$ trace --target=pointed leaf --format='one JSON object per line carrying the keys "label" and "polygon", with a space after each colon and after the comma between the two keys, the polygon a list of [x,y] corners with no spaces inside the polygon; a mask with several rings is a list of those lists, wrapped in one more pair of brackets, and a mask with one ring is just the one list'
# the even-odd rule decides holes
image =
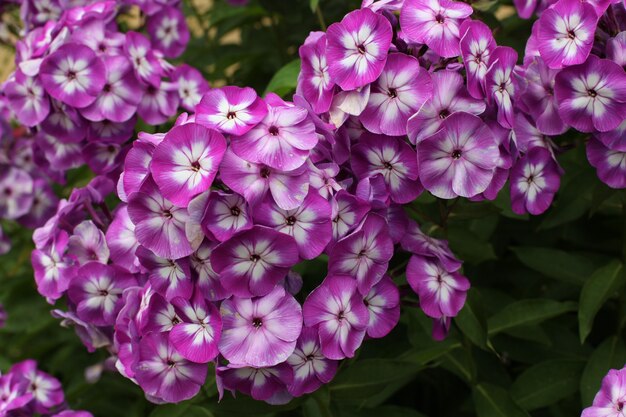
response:
{"label": "pointed leaf", "polygon": [[473,398],[476,410],[477,417],[529,417],[529,414],[519,407],[512,399],[506,390],[500,387],[485,383],[481,383],[474,388],[473,393]]}
{"label": "pointed leaf", "polygon": [[593,263],[584,257],[574,255],[567,252],[555,249],[538,247],[513,247],[512,250],[523,264],[532,269],[546,276],[566,282],[580,285],[584,283],[587,277],[593,272],[594,268]]}
{"label": "pointed leaf", "polygon": [[482,301],[480,295],[475,288],[471,288],[468,293],[465,305],[454,320],[462,332],[466,336],[475,344],[483,349],[487,349],[487,322],[482,307]]}
{"label": "pointed leaf", "polygon": [[535,324],[560,315],[577,310],[577,304],[574,302],[560,302],[548,299],[528,299],[518,301],[508,305],[500,311],[492,316],[488,321],[488,334],[492,335],[515,327]]}

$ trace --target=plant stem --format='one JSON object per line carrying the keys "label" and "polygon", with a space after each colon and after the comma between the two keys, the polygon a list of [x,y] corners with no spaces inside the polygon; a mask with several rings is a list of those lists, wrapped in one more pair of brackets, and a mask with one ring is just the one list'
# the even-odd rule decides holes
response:
{"label": "plant stem", "polygon": [[327,30],[327,25],[326,25],[324,17],[320,7],[318,2],[318,4],[315,9],[315,12],[318,19],[318,21],[322,30],[325,31]]}

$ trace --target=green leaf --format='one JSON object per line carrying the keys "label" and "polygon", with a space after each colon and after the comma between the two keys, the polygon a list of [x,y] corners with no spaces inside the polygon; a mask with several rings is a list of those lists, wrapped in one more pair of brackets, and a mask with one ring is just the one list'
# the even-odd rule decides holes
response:
{"label": "green leaf", "polygon": [[297,84],[297,80],[300,70],[301,62],[299,58],[288,63],[275,73],[266,88],[265,93],[273,92],[281,96],[287,95],[296,89]]}
{"label": "green leaf", "polygon": [[566,282],[581,285],[585,282],[586,278],[593,272],[594,266],[592,262],[584,257],[578,256],[556,249],[536,247],[513,247],[512,250],[520,261],[528,267],[546,276]]}
{"label": "green leaf", "polygon": [[355,409],[351,407],[347,407],[340,405],[339,411],[340,409],[339,417],[382,417],[380,416],[388,417],[426,417],[425,415],[411,408],[388,405],[378,407],[369,409]]}
{"label": "green leaf", "polygon": [[482,301],[480,295],[475,288],[471,288],[468,293],[467,299],[463,308],[454,320],[457,325],[463,333],[473,343],[483,349],[487,349],[487,324],[485,316],[482,310]]}
{"label": "green leaf", "polygon": [[581,292],[580,297],[578,316],[580,341],[583,343],[591,331],[594,319],[597,313],[605,302],[624,284],[624,276],[622,272],[622,263],[618,260],[613,260],[608,264],[594,272],[584,285]]}
{"label": "green leaf", "polygon": [[577,392],[578,391],[580,376],[584,365],[583,361],[567,360],[558,359],[560,360],[552,360],[540,363],[529,368],[521,374],[511,387],[510,392],[513,398],[520,406],[529,411],[553,404]]}
{"label": "green leaf", "polygon": [[515,327],[536,324],[551,318],[576,310],[577,306],[576,302],[560,302],[548,299],[528,299],[518,301],[508,305],[488,319],[488,334],[492,335]]}
{"label": "green leaf", "polygon": [[473,388],[473,398],[476,410],[477,417],[530,417],[529,414],[519,407],[512,399],[506,390],[500,387],[485,383],[481,383]]}
{"label": "green leaf", "polygon": [[456,227],[450,227],[448,231],[448,238],[450,246],[455,254],[457,254],[462,259],[469,262],[477,264],[492,259],[496,259],[496,257],[492,244],[488,242],[486,242],[473,232],[467,229],[467,225],[463,224]]}
{"label": "green leaf", "polygon": [[186,401],[178,404],[167,404],[158,406],[150,413],[150,417],[213,417],[213,414],[207,409],[197,405],[192,405],[191,401]]}
{"label": "green leaf", "polygon": [[582,374],[580,381],[580,387],[581,397],[583,408],[591,405],[594,397],[600,388],[602,379],[610,369],[620,369],[626,362],[626,346],[623,339],[618,336],[614,336],[607,339],[592,353]]}

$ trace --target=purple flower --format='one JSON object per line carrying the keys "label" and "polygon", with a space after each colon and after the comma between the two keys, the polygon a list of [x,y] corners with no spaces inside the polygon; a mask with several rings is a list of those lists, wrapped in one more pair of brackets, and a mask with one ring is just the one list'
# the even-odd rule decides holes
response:
{"label": "purple flower", "polygon": [[472,7],[464,3],[448,0],[405,0],[400,16],[400,22],[403,32],[409,40],[426,45],[439,55],[445,58],[454,57],[460,55],[459,41],[460,37],[459,27],[463,20],[473,13]]}
{"label": "purple flower", "polygon": [[369,320],[369,311],[363,302],[363,298],[357,290],[357,282],[351,277],[338,275],[326,277],[322,284],[309,294],[303,306],[304,323],[308,327],[315,327],[318,331],[322,354],[329,359],[341,360],[347,357],[353,357],[364,338]]}
{"label": "purple flower", "polygon": [[268,190],[279,207],[286,210],[295,209],[301,205],[308,191],[309,181],[309,172],[306,164],[295,170],[287,172],[276,170],[264,165],[252,163],[240,158],[229,149],[224,155],[220,169],[221,179],[229,188],[243,196],[252,207],[258,204],[266,197]]}
{"label": "purple flower", "polygon": [[178,297],[187,298],[191,297],[193,289],[188,258],[183,258],[175,260],[162,258],[157,256],[152,252],[141,246],[136,249],[136,254],[141,264],[149,273],[148,277],[152,286],[156,292],[160,294],[168,300]]}
{"label": "purple flower", "polygon": [[518,214],[524,214],[528,212],[534,215],[540,214],[548,209],[560,184],[559,168],[551,153],[547,149],[540,147],[534,147],[527,152],[523,157],[518,160],[511,170],[510,175],[512,210]]}
{"label": "purple flower", "polygon": [[28,213],[31,208],[33,201],[33,181],[30,175],[25,171],[17,167],[0,164],[0,218],[12,219],[16,219]]}
{"label": "purple flower", "polygon": [[246,133],[264,119],[267,114],[267,106],[262,99],[258,97],[255,91],[250,87],[243,88],[232,86],[228,86],[220,88],[213,88],[204,94],[200,102],[196,107],[196,122],[224,133],[238,136]]}
{"label": "purple flower", "polygon": [[584,64],[574,66],[563,69],[556,77],[555,92],[559,108],[559,114],[564,121],[578,130],[585,132],[597,131],[606,132],[616,128],[626,117],[626,74],[622,68],[614,62],[591,55]]}
{"label": "purple flower", "polygon": [[105,85],[106,80],[105,76],[106,72],[105,66],[101,59],[88,47],[78,44],[64,44],[53,53],[44,59],[41,64],[40,75],[43,85],[50,96],[64,103],[77,108],[84,108],[94,102]]}
{"label": "purple flower", "polygon": [[130,31],[126,35],[126,39],[124,43],[124,50],[125,54],[130,60],[133,66],[137,78],[153,86],[159,86],[163,70],[159,61],[154,52],[149,41],[146,37],[139,33]]}
{"label": "purple flower", "polygon": [[417,59],[407,55],[394,53],[389,55],[381,76],[372,84],[368,103],[360,118],[365,128],[371,132],[393,136],[402,136],[406,134],[406,123],[410,116],[420,109],[426,100],[432,97],[433,91],[432,83],[427,71],[421,68]]}
{"label": "purple flower", "polygon": [[[208,83],[204,78],[199,70],[186,64],[178,66],[172,75],[172,79],[177,85],[182,107],[189,111],[193,111],[200,102],[203,96],[209,89]],[[198,122],[197,114],[196,116],[196,122]]]}
{"label": "purple flower", "polygon": [[511,130],[514,124],[514,118],[513,99],[515,95],[516,89],[513,72],[517,59],[517,54],[513,48],[501,46],[496,47],[491,55],[491,64],[486,76],[485,81],[487,96],[489,100],[494,100],[497,107],[497,120],[500,125]]}
{"label": "purple flower", "polygon": [[626,31],[622,31],[612,38],[607,41],[606,48],[606,52],[607,58],[613,61],[622,67],[626,68]]}
{"label": "purple flower", "polygon": [[212,184],[226,149],[226,141],[221,134],[196,123],[187,123],[173,128],[166,134],[164,139],[156,147],[150,167],[151,173],[163,196],[179,207],[186,207],[193,197],[209,189]]}
{"label": "purple flower", "polygon": [[0,376],[0,416],[7,416],[10,411],[19,409],[29,403],[33,397],[32,393],[28,393],[24,390],[23,385],[16,381],[17,378],[15,374],[11,373]]}
{"label": "purple flower", "polygon": [[586,152],[590,164],[596,168],[598,176],[601,180],[611,187],[617,189],[626,188],[626,150],[612,149],[604,144],[593,136],[587,143]]}
{"label": "purple flower", "polygon": [[352,150],[352,168],[357,178],[361,179],[369,178],[381,173],[392,200],[397,203],[407,203],[413,201],[423,190],[418,180],[418,170],[416,153],[403,139],[394,137],[368,134],[361,136],[359,142]]}
{"label": "purple flower", "polygon": [[491,60],[491,54],[497,45],[493,37],[491,30],[487,25],[480,21],[474,20],[466,20],[460,27],[460,31],[462,35],[460,43],[460,49],[467,75],[467,89],[470,95],[477,99],[485,98],[484,82]]}
{"label": "purple flower", "polygon": [[588,3],[575,0],[559,0],[556,4],[544,11],[539,20],[538,39],[538,48],[542,58],[550,68],[557,69],[585,62],[593,46],[594,34],[598,18],[593,6]]}
{"label": "purple flower", "polygon": [[37,363],[33,360],[25,360],[12,366],[9,373],[14,375],[14,381],[24,385],[26,393],[32,394],[32,403],[36,412],[44,414],[49,413],[52,408],[62,404],[64,400],[64,394],[60,382],[55,378],[48,374],[37,369]]}
{"label": "purple flower", "polygon": [[190,35],[184,15],[178,7],[165,6],[158,12],[148,17],[146,27],[155,48],[162,52],[165,57],[170,58],[175,58],[181,55],[190,39]]}
{"label": "purple flower", "polygon": [[64,312],[60,310],[52,310],[51,315],[55,318],[62,319],[61,324],[62,327],[69,327],[74,326],[76,333],[89,352],[93,352],[97,349],[103,347],[111,346],[111,339],[95,326],[80,319],[73,312]]}
{"label": "purple flower", "polygon": [[384,16],[375,13],[368,9],[360,9],[348,13],[341,22],[330,25],[327,31],[327,48],[326,52],[329,66],[330,81],[338,85],[344,90],[353,90],[366,85],[374,81],[379,77],[383,70],[392,38],[392,29],[390,23]]}
{"label": "purple flower", "polygon": [[416,255],[420,255],[424,257],[435,257],[442,265],[446,271],[453,272],[460,269],[462,262],[457,259],[449,248],[447,241],[435,238],[427,235],[421,231],[418,224],[411,220],[407,228],[407,232],[401,240],[401,245],[403,249]]}
{"label": "purple flower", "polygon": [[215,271],[219,274],[223,286],[237,296],[242,297],[261,296],[269,293],[275,286],[287,273],[289,269],[298,262],[298,247],[293,237],[262,226],[255,226],[251,229],[240,233],[215,248],[211,256],[211,263]]}
{"label": "purple flower", "polygon": [[287,385],[291,384],[293,380],[293,372],[291,367],[285,363],[281,363],[271,367],[253,367],[232,365],[217,368],[217,377],[224,389],[235,391],[239,391],[250,396],[256,400],[261,401],[266,401],[271,404],[283,404],[289,401],[290,398],[287,393]]}
{"label": "purple flower", "polygon": [[385,275],[382,280],[373,287],[364,299],[364,302],[369,312],[369,320],[367,328],[367,336],[374,338],[381,338],[385,336],[395,327],[399,320],[400,316],[400,296],[398,288],[389,276]]}
{"label": "purple flower", "polygon": [[417,255],[413,255],[410,260],[406,271],[407,279],[412,289],[418,294],[420,301],[420,306],[426,315],[433,318],[452,317],[456,316],[463,306],[465,302],[466,297],[470,284],[468,280],[458,272],[448,272],[435,258],[428,258]]}
{"label": "purple flower", "polygon": [[194,250],[187,239],[185,232],[185,224],[188,218],[187,209],[176,206],[163,196],[154,181],[149,177],[138,192],[131,194],[128,204],[128,213],[135,226],[135,234],[139,243],[154,252],[158,256],[169,259],[177,259],[190,255]]}
{"label": "purple flower", "polygon": [[463,112],[457,112],[446,118],[442,123],[442,127],[438,132],[419,143],[418,148],[418,156],[420,179],[425,188],[437,197],[450,199],[457,196],[471,197],[481,193],[488,187],[494,174],[499,155],[498,145],[490,129],[476,116]]}
{"label": "purple flower", "polygon": [[78,110],[68,105],[56,101],[52,101],[52,106],[50,114],[42,123],[42,129],[50,135],[54,136],[54,140],[65,144],[81,142],[85,138],[87,131],[86,127],[87,121],[79,114]]}
{"label": "purple flower", "polygon": [[33,266],[35,279],[39,293],[49,299],[55,300],[61,297],[62,293],[68,288],[69,283],[75,272],[73,266],[69,261],[63,257],[68,244],[69,238],[66,232],[61,231],[56,235],[51,243],[44,248],[33,250],[31,257],[31,262]]}
{"label": "purple flower", "polygon": [[74,229],[72,236],[69,237],[68,253],[80,266],[92,261],[96,261],[102,264],[107,264],[109,257],[109,249],[107,246],[103,232],[90,220],[85,220],[77,225]]}
{"label": "purple flower", "polygon": [[298,247],[299,255],[304,259],[313,259],[320,255],[330,241],[332,236],[331,215],[331,207],[327,200],[320,196],[316,190],[310,188],[307,196],[299,208],[291,210],[284,210],[277,206],[272,200],[268,199],[254,211],[254,218],[256,222],[293,237]]}
{"label": "purple flower", "polygon": [[222,315],[223,325],[222,335],[219,345],[219,351],[229,362],[241,366],[265,367],[273,366],[285,361],[293,352],[302,328],[302,311],[299,303],[280,286],[276,286],[273,290],[263,297],[249,299],[233,297],[224,301],[221,305],[220,311]]}
{"label": "purple flower", "polygon": [[555,78],[558,72],[557,70],[550,69],[540,57],[535,57],[525,70],[525,79],[527,83],[526,88],[520,98],[521,104],[526,112],[531,115],[535,122],[538,130],[542,133],[548,135],[558,135],[563,133],[567,130],[567,126],[561,119],[558,113],[558,108],[554,92]]}
{"label": "purple flower", "polygon": [[184,358],[197,363],[206,363],[214,359],[218,354],[218,344],[221,334],[222,323],[219,311],[214,305],[206,301],[200,292],[196,292],[190,301],[182,298],[174,298],[172,302],[182,322],[175,325],[169,335],[169,339],[173,346]]}
{"label": "purple flower", "polygon": [[11,108],[16,117],[23,125],[31,127],[39,124],[45,120],[50,111],[50,101],[48,96],[43,87],[41,80],[37,77],[29,77],[18,70],[15,74],[14,78],[6,82],[3,87],[4,93],[8,99]]}
{"label": "purple flower", "polygon": [[581,417],[624,417],[624,409],[626,402],[626,367],[619,370],[611,369],[603,379],[600,391],[596,395],[592,405],[583,410]]}
{"label": "purple flower", "polygon": [[98,326],[113,325],[117,315],[122,306],[122,293],[124,289],[138,284],[135,277],[120,267],[102,264],[97,262],[88,262],[77,270],[76,275],[69,285],[68,294],[70,299],[76,306],[76,313],[80,319]]}
{"label": "purple flower", "polygon": [[167,335],[162,333],[151,333],[142,339],[139,348],[139,361],[134,368],[136,380],[147,395],[166,402],[179,402],[193,397],[198,393],[206,378],[207,368],[206,364],[193,363],[183,358],[168,341]]}
{"label": "purple flower", "polygon": [[226,241],[238,232],[250,229],[253,225],[252,218],[248,204],[241,195],[234,193],[227,194],[220,191],[213,191],[210,195],[202,219],[202,228],[207,236],[211,236],[217,241],[222,242]]}
{"label": "purple flower", "polygon": [[211,254],[217,243],[205,239],[194,253],[190,256],[190,260],[192,271],[195,275],[196,279],[196,285],[199,291],[201,291],[209,301],[223,300],[232,294],[224,288],[221,282],[218,274],[214,271],[210,261]]}
{"label": "purple flower", "polygon": [[61,412],[53,415],[50,417],[93,417],[93,416],[90,412],[81,410],[79,411],[69,410],[65,410]]}
{"label": "purple flower", "polygon": [[128,207],[124,204],[120,204],[114,213],[114,217],[105,234],[106,240],[106,244],[110,252],[110,257],[114,264],[118,265],[134,273],[139,271],[139,262],[134,253],[139,245],[135,235],[135,226],[132,222],[128,214]]}
{"label": "purple flower", "polygon": [[369,211],[371,207],[367,203],[350,194],[346,190],[341,190],[331,200],[331,205],[332,211],[331,215],[333,230],[333,241],[335,242],[344,237],[360,224],[362,220]]}
{"label": "purple flower", "polygon": [[303,165],[309,155],[309,151],[317,144],[318,140],[314,125],[311,120],[306,109],[295,106],[274,106],[270,105],[267,115],[262,121],[249,131],[241,136],[234,138],[231,143],[232,149],[235,154],[247,161],[255,163],[261,163],[278,170],[291,171]]}
{"label": "purple flower", "polygon": [[407,127],[408,135],[411,143],[416,144],[435,133],[439,130],[443,121],[451,114],[460,111],[476,115],[479,115],[484,112],[486,107],[484,101],[475,99],[470,96],[464,86],[463,78],[459,73],[447,70],[443,70],[432,73],[431,77],[434,89],[432,97],[408,120]]}
{"label": "purple flower", "polygon": [[141,100],[143,92],[133,72],[132,67],[128,59],[123,56],[111,56],[104,58],[103,62],[106,70],[105,82],[100,93],[95,101],[90,105],[80,110],[81,114],[90,121],[102,121],[105,119],[119,123],[128,121],[133,117],[137,110],[138,105]]}
{"label": "purple flower", "polygon": [[329,110],[334,94],[333,95],[335,85],[330,80],[329,66],[326,54],[327,42],[327,38],[325,32],[311,32],[303,44],[299,49],[299,55],[301,59],[301,68],[298,80],[298,90],[310,104],[314,112],[318,114],[324,113]]}
{"label": "purple flower", "polygon": [[141,102],[139,103],[137,112],[140,117],[149,124],[156,125],[163,123],[176,113],[180,99],[178,95],[177,87],[175,84],[167,82],[161,82],[159,86],[149,85],[145,84]]}
{"label": "purple flower", "polygon": [[330,382],[336,374],[338,366],[338,362],[327,358],[322,354],[317,330],[314,328],[307,327],[303,328],[293,353],[286,361],[293,369],[293,381],[288,388],[290,394],[296,397],[313,392],[320,388],[322,385]]}

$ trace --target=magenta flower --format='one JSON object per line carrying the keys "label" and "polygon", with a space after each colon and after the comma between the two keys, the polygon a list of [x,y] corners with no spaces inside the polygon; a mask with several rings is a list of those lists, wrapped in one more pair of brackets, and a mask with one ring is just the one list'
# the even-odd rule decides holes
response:
{"label": "magenta flower", "polygon": [[606,52],[607,58],[613,61],[622,67],[626,67],[626,31],[622,31],[612,38],[607,41],[606,48]]}
{"label": "magenta flower", "polygon": [[315,327],[318,331],[322,354],[329,359],[341,360],[347,357],[353,357],[364,338],[369,320],[369,311],[363,302],[363,298],[357,290],[357,282],[351,277],[338,275],[326,277],[322,284],[309,294],[303,306],[304,323],[308,327]]}
{"label": "magenta flower", "polygon": [[137,78],[153,86],[159,86],[163,70],[160,61],[156,56],[150,42],[146,37],[139,33],[130,31],[126,35],[126,39],[124,43],[124,54],[130,59]]}
{"label": "magenta flower", "polygon": [[12,219],[16,219],[28,213],[33,203],[33,181],[30,175],[25,171],[17,167],[0,164],[0,201],[0,218]]}
{"label": "magenta flower", "polygon": [[39,124],[45,120],[50,111],[50,101],[39,77],[30,77],[17,70],[13,79],[9,79],[4,85],[3,89],[10,106],[16,117],[23,125],[31,127]]}
{"label": "magenta flower", "polygon": [[333,241],[335,242],[346,236],[359,225],[370,209],[370,205],[347,192],[341,189],[331,201],[331,205],[332,211],[331,215],[333,230]]}
{"label": "magenta flower", "polygon": [[419,143],[418,148],[418,156],[420,179],[424,187],[437,197],[450,199],[457,196],[471,197],[481,193],[488,187],[494,174],[499,155],[498,145],[490,129],[476,116],[462,112],[458,112],[451,115],[442,122],[442,127],[438,132]]}
{"label": "magenta flower", "polygon": [[198,393],[206,378],[208,366],[191,362],[183,358],[168,341],[167,334],[159,333],[151,333],[142,339],[139,348],[139,361],[134,368],[136,380],[147,395],[166,402],[179,402],[193,397]]}
{"label": "magenta flower", "polygon": [[457,259],[449,248],[447,241],[429,236],[422,232],[418,225],[414,221],[410,221],[406,232],[401,241],[401,245],[403,249],[416,255],[420,255],[424,257],[435,257],[447,272],[453,272],[460,269],[462,262]]}
{"label": "magenta flower", "polygon": [[64,312],[56,309],[51,311],[52,317],[62,320],[60,324],[63,327],[74,327],[76,333],[89,352],[94,352],[96,349],[111,346],[111,339],[95,326],[80,319],[73,312]]}
{"label": "magenta flower", "polygon": [[362,179],[372,177],[378,174],[382,175],[392,200],[397,203],[407,203],[413,201],[423,190],[418,180],[418,170],[416,153],[404,139],[387,136],[367,134],[361,137],[358,144],[352,148],[352,168],[357,178]]}
{"label": "magenta flower", "polygon": [[215,248],[210,259],[214,270],[219,274],[223,286],[237,296],[242,297],[261,296],[269,293],[275,286],[287,273],[289,269],[298,262],[298,247],[293,237],[262,226],[255,226],[251,229],[240,233]]}
{"label": "magenta flower", "polygon": [[223,133],[239,136],[246,133],[264,119],[267,114],[267,106],[263,100],[257,96],[256,92],[250,87],[243,88],[232,86],[227,86],[220,88],[213,88],[204,94],[200,102],[196,107],[196,122],[217,130]]}
{"label": "magenta flower", "polygon": [[41,62],[40,77],[44,87],[50,96],[64,103],[77,108],[84,108],[94,102],[106,83],[106,71],[104,63],[91,49],[83,45],[68,43],[60,47]]}
{"label": "magenta flower", "polygon": [[514,122],[514,116],[513,101],[516,90],[516,85],[513,72],[517,59],[517,54],[513,48],[501,46],[497,46],[491,55],[491,64],[486,76],[485,83],[488,100],[494,100],[497,107],[497,120],[500,125],[508,129],[513,128]]}
{"label": "magenta flower", "polygon": [[320,196],[316,190],[310,188],[307,196],[299,208],[291,210],[284,210],[277,206],[272,200],[268,199],[254,211],[254,219],[259,224],[270,227],[282,233],[292,236],[297,244],[300,257],[304,259],[313,259],[320,255],[330,241],[332,236],[331,215],[331,207],[327,200]]}
{"label": "magenta flower", "polygon": [[439,130],[443,121],[451,114],[460,111],[476,115],[480,115],[484,112],[486,107],[484,101],[475,99],[468,94],[463,82],[463,78],[459,73],[447,70],[443,70],[432,73],[431,77],[434,89],[432,97],[408,120],[407,127],[407,132],[411,143],[416,144],[435,133]]}
{"label": "magenta flower", "polygon": [[250,229],[253,225],[252,218],[248,204],[241,195],[234,193],[227,194],[220,191],[214,191],[210,194],[202,219],[202,228],[207,236],[211,236],[216,240],[220,242],[226,241],[238,232]]}
{"label": "magenta flower", "polygon": [[114,217],[105,234],[106,244],[110,252],[110,257],[114,264],[118,265],[133,273],[139,272],[139,262],[134,253],[139,245],[135,235],[135,226],[132,222],[128,214],[128,210],[126,204],[120,204],[114,213]]}
{"label": "magenta flower", "polygon": [[318,114],[325,113],[330,109],[335,85],[330,80],[329,66],[326,54],[327,42],[326,34],[323,32],[311,32],[303,44],[299,49],[299,55],[301,59],[301,70],[298,79],[298,90],[310,104],[314,112]]}
{"label": "magenta flower", "polygon": [[122,293],[124,289],[138,284],[135,277],[120,267],[102,264],[97,262],[88,262],[77,270],[76,275],[69,285],[68,294],[70,299],[76,306],[76,314],[80,319],[98,326],[114,325],[117,314],[122,306]]}
{"label": "magenta flower", "polygon": [[559,71],[548,68],[541,57],[535,57],[532,62],[528,65],[525,71],[524,77],[527,83],[526,88],[520,98],[520,103],[526,112],[531,115],[535,122],[538,130],[545,135],[558,135],[563,133],[567,130],[567,126],[561,119],[558,113],[558,107],[554,93],[555,77]]}
{"label": "magenta flower", "polygon": [[176,206],[163,196],[151,176],[141,187],[138,192],[131,194],[128,204],[128,213],[135,226],[135,232],[138,242],[159,256],[168,259],[177,259],[190,255],[193,251],[185,233],[185,226],[188,216],[187,210]]}
{"label": "magenta flower", "polygon": [[102,121],[105,119],[118,123],[125,122],[132,118],[137,110],[138,105],[142,97],[143,92],[133,72],[132,67],[128,59],[122,56],[112,56],[104,58],[104,63],[106,71],[105,82],[101,92],[93,103],[85,108],[81,109],[81,114],[90,121]]}
{"label": "magenta flower", "polygon": [[276,170],[264,165],[252,163],[240,158],[229,149],[225,152],[220,171],[221,179],[229,188],[243,196],[250,205],[254,207],[262,201],[269,191],[275,201],[281,209],[290,210],[299,207],[307,194],[309,185],[309,172],[306,164],[295,170],[287,172]]}
{"label": "magenta flower", "polygon": [[598,177],[609,186],[617,189],[626,188],[626,150],[613,149],[607,146],[597,139],[593,137],[587,142],[586,153],[590,164],[596,168]]}
{"label": "magenta flower", "polygon": [[74,229],[72,235],[69,239],[68,251],[68,255],[74,259],[80,266],[92,261],[96,261],[102,264],[106,264],[109,259],[109,250],[103,232],[90,220],[85,220],[77,225]]}
{"label": "magenta flower", "polygon": [[400,17],[400,22],[403,32],[409,40],[426,45],[439,55],[445,58],[450,58],[460,55],[459,43],[460,39],[459,27],[463,20],[473,13],[472,7],[464,3],[448,0],[405,0]]}
{"label": "magenta flower", "polygon": [[306,109],[295,106],[270,106],[266,117],[248,132],[232,140],[231,145],[234,153],[245,160],[251,162],[264,164],[272,168],[284,171],[291,171],[303,165],[309,155],[309,151],[317,144],[318,140],[314,125],[311,120]]}
{"label": "magenta flower", "polygon": [[233,295],[223,287],[219,276],[214,270],[210,261],[210,257],[214,249],[219,244],[205,239],[194,253],[190,257],[190,261],[191,267],[196,279],[195,282],[198,290],[202,292],[209,301],[215,301],[222,300]]}
{"label": "magenta flower", "polygon": [[[180,97],[182,107],[189,111],[193,111],[200,102],[203,96],[209,89],[208,83],[204,78],[199,70],[186,64],[178,66],[172,75],[172,79],[178,87],[178,93]],[[198,122],[197,114],[196,116],[196,122]]]}
{"label": "magenta flower", "polygon": [[31,401],[33,397],[32,393],[25,392],[23,385],[18,382],[17,379],[16,374],[11,373],[0,376],[0,415],[4,416],[8,416],[11,411],[20,409],[25,406]]}
{"label": "magenta flower", "polygon": [[482,22],[477,20],[466,20],[460,27],[461,38],[460,43],[460,49],[467,75],[467,89],[470,95],[477,99],[481,99],[485,97],[484,82],[491,59],[491,54],[497,45],[494,39],[490,28]]}
{"label": "magenta flower", "polygon": [[560,185],[560,181],[559,168],[551,153],[547,149],[540,147],[534,147],[527,152],[523,157],[518,160],[511,170],[510,176],[512,209],[515,213],[522,214],[528,212],[534,215],[540,214],[547,210],[551,204],[554,196]]}
{"label": "magenta flower", "polygon": [[326,51],[329,68],[330,81],[338,85],[344,90],[354,90],[375,81],[380,75],[384,68],[393,33],[389,21],[383,16],[373,12],[369,9],[360,9],[348,13],[341,22],[330,25],[327,31],[327,47]]}
{"label": "magenta flower", "polygon": [[626,401],[626,367],[619,370],[611,369],[603,379],[599,392],[597,393],[591,406],[583,410],[581,417],[623,417],[623,412]]}
{"label": "magenta flower", "polygon": [[159,143],[154,151],[150,169],[153,177],[163,196],[179,207],[186,207],[193,197],[209,189],[216,175],[227,145],[223,136],[219,133],[196,123],[187,123],[173,128],[167,133],[163,141]]}
{"label": "magenta flower", "polygon": [[177,109],[180,101],[176,85],[168,82],[161,82],[158,87],[151,85],[142,85],[144,89],[141,101],[138,106],[137,113],[143,120],[150,124],[157,125],[165,122],[171,117],[175,115]]}
{"label": "magenta flower", "polygon": [[400,296],[398,288],[389,276],[385,275],[382,280],[373,287],[364,299],[364,302],[369,312],[369,320],[367,328],[367,336],[374,338],[381,338],[387,335],[398,323],[400,316]]}
{"label": "magenta flower", "polygon": [[[138,330],[146,334],[153,332],[163,333],[171,331],[175,325],[180,324],[182,320],[173,305],[158,293],[152,293],[152,288],[148,287],[149,289],[141,301],[142,315],[136,319]],[[133,314],[136,316],[140,313],[136,310]]]}
{"label": "magenta flower", "polygon": [[555,92],[561,118],[570,125],[583,132],[590,132],[595,130],[605,132],[615,129],[626,117],[626,74],[622,68],[614,62],[591,55],[584,64],[574,66],[563,69],[556,77]]}
{"label": "magenta flower", "polygon": [[287,386],[293,382],[293,372],[291,367],[285,363],[281,363],[271,367],[254,367],[231,365],[217,368],[217,377],[224,389],[232,391],[239,391],[250,396],[254,399],[260,401],[265,401],[271,404],[286,404],[291,398],[287,392]]}
{"label": "magenta flower", "polygon": [[538,48],[542,58],[550,68],[556,69],[583,63],[587,58],[593,45],[595,31],[598,18],[593,6],[589,3],[572,0],[560,0],[541,14],[537,36]]}
{"label": "magenta flower", "polygon": [[73,265],[63,257],[68,244],[69,236],[63,231],[56,234],[51,243],[45,247],[33,251],[31,257],[31,261],[34,271],[34,275],[37,286],[38,292],[49,299],[54,300],[59,299],[67,289],[70,281],[75,272]]}
{"label": "magenta flower", "polygon": [[219,351],[229,362],[238,365],[258,367],[264,367],[273,366],[285,361],[293,352],[302,328],[302,311],[299,303],[280,286],[276,286],[273,290],[263,297],[248,299],[233,297],[224,301],[221,305],[220,311],[222,315],[223,325],[222,335],[219,345]]}
{"label": "magenta flower", "polygon": [[406,271],[407,279],[412,289],[418,294],[420,301],[420,306],[426,315],[433,318],[452,317],[456,316],[463,306],[470,286],[469,280],[457,272],[448,272],[435,258],[428,258],[417,255],[413,255],[410,260]]}
{"label": "magenta flower", "polygon": [[406,123],[410,116],[420,109],[426,100],[432,97],[433,87],[428,72],[421,68],[417,59],[411,56],[397,53],[389,55],[381,76],[372,84],[368,103],[360,118],[365,128],[371,132],[393,136],[402,136],[406,134]]}
{"label": "magenta flower", "polygon": [[175,260],[162,258],[157,256],[152,252],[141,246],[136,249],[136,254],[141,264],[149,273],[148,277],[152,286],[155,291],[163,296],[168,301],[176,297],[188,298],[192,296],[193,286],[188,258],[183,258]]}
{"label": "magenta flower", "polygon": [[288,388],[290,394],[296,397],[313,392],[320,388],[323,384],[329,383],[334,377],[337,371],[338,365],[337,361],[326,358],[322,353],[317,330],[314,328],[307,327],[303,328],[293,353],[286,361],[293,369],[293,381]]}
{"label": "magenta flower", "polygon": [[87,121],[79,114],[78,110],[68,105],[56,101],[52,101],[52,107],[49,116],[42,122],[41,126],[43,130],[50,135],[54,136],[53,140],[66,144],[81,142],[85,138],[87,131],[86,127]]}
{"label": "magenta flower", "polygon": [[161,52],[168,58],[175,58],[182,54],[190,39],[190,35],[184,15],[179,7],[165,6],[158,12],[148,17],[146,26],[152,42],[153,46]]}
{"label": "magenta flower", "polygon": [[124,162],[124,169],[122,177],[120,180],[123,190],[123,194],[118,190],[118,194],[123,201],[128,201],[128,197],[134,192],[138,191],[143,184],[149,177],[150,171],[149,167],[152,160],[152,156],[155,148],[158,143],[148,140],[140,135],[139,139],[133,142],[132,147],[128,152]]}
{"label": "magenta flower", "polygon": [[22,384],[25,388],[26,393],[32,395],[32,404],[37,413],[47,414],[55,407],[61,405],[64,401],[64,394],[60,383],[57,379],[50,375],[37,369],[37,363],[33,360],[25,360],[12,366],[9,373],[14,375],[14,381]]}
{"label": "magenta flower", "polygon": [[328,270],[330,275],[347,275],[355,278],[360,293],[366,295],[375,284],[381,280],[388,267],[388,263],[393,255],[393,242],[389,234],[387,223],[382,217],[371,212],[354,232],[336,243],[329,252]]}
{"label": "magenta flower", "polygon": [[181,298],[176,298],[172,300],[178,314],[182,321],[174,326],[169,335],[170,342],[179,353],[186,359],[196,363],[206,363],[214,359],[218,354],[218,343],[220,339],[222,323],[219,311],[214,305],[206,301],[200,292],[196,292],[192,299],[188,300]]}

